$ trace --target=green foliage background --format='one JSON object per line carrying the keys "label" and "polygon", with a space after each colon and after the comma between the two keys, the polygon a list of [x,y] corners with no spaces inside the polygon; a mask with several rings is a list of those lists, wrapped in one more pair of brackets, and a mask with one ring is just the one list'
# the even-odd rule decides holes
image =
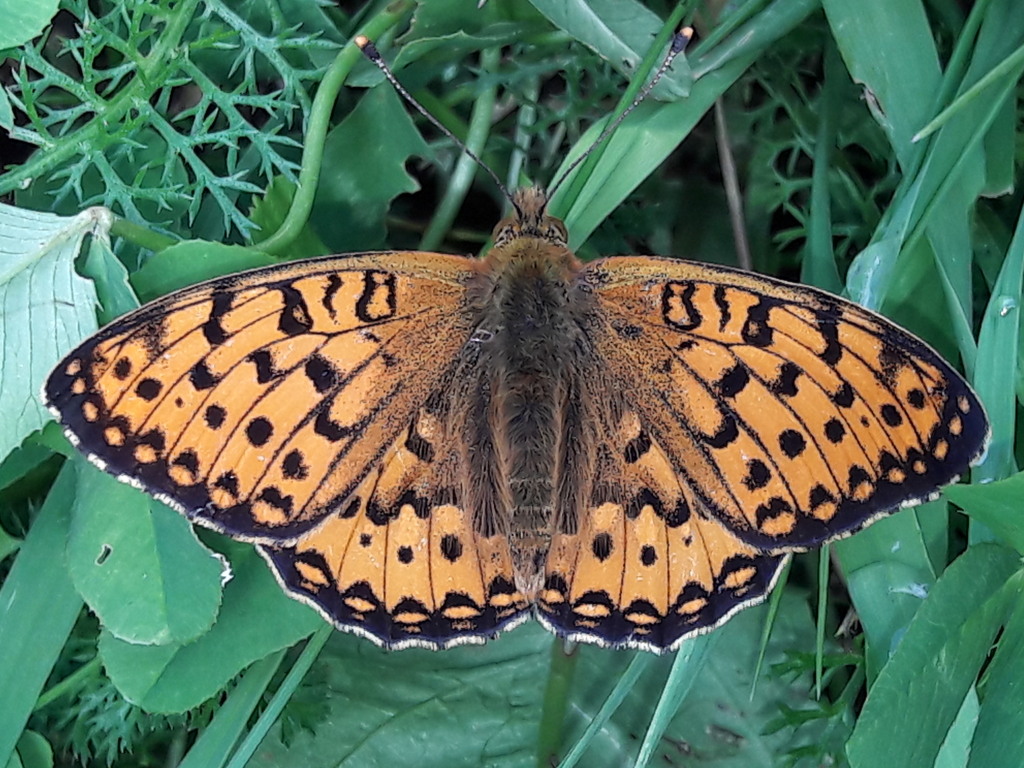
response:
{"label": "green foliage background", "polygon": [[[1020,306],[1024,251],[1017,189],[1024,15],[1014,0],[760,0],[690,3],[620,0],[418,0],[330,5],[307,0],[62,1],[58,6],[0,0],[0,197],[0,476],[0,765],[456,765],[1015,766],[1024,752],[1024,639],[1020,451]],[[62,353],[98,326],[142,301],[205,278],[286,259],[381,247],[480,251],[504,204],[494,185],[445,138],[408,108],[348,41],[359,31],[375,40],[405,86],[512,186],[551,181],[635,95],[680,20],[695,24],[699,36],[658,87],[584,163],[552,200],[580,254],[655,253],[737,264],[736,232],[745,232],[752,268],[841,292],[896,319],[961,364],[985,402],[994,429],[990,449],[967,484],[949,489],[941,500],[903,511],[822,552],[799,556],[772,600],[668,656],[563,646],[532,624],[480,647],[389,653],[328,628],[312,611],[284,597],[252,549],[202,531],[200,543],[183,518],[80,460],[36,400],[38,385]]]}

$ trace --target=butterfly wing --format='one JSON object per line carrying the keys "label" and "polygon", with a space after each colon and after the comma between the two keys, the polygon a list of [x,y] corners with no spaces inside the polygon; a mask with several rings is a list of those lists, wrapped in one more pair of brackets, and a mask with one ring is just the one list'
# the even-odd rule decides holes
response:
{"label": "butterfly wing", "polygon": [[226,277],[170,294],[112,323],[71,352],[48,377],[43,394],[74,442],[99,466],[172,505],[196,521],[241,539],[279,543],[303,534],[350,499],[440,381],[470,333],[463,307],[470,260],[441,254],[384,253],[294,262]]}
{"label": "butterfly wing", "polygon": [[591,506],[582,516],[574,531],[560,530],[554,535],[546,566],[545,583],[537,604],[539,619],[555,631],[570,638],[612,646],[640,648],[657,652],[676,647],[684,637],[716,628],[741,609],[762,601],[777,579],[785,557],[765,554],[741,540],[706,513],[691,487],[683,482],[661,445],[645,436],[636,411],[628,411],[617,425],[605,424],[604,434],[615,436],[599,446],[597,478]]}
{"label": "butterfly wing", "polygon": [[594,344],[634,404],[651,443],[656,441],[701,506],[743,542],[769,553],[807,548],[855,531],[883,513],[933,497],[940,487],[956,480],[983,451],[989,430],[982,405],[964,379],[925,343],[876,314],[827,293],[721,267],[664,259],[625,257],[591,263],[583,277],[597,286],[601,310]]}
{"label": "butterfly wing", "polygon": [[469,642],[480,642],[527,619],[528,604],[515,585],[507,536],[483,536],[477,531],[465,503],[465,464],[454,442],[446,412],[451,388],[446,382],[389,449],[380,464],[353,494],[353,504],[288,546],[260,546],[285,589],[317,608],[339,628],[355,632],[389,648],[416,646],[436,649]]}
{"label": "butterfly wing", "polygon": [[581,273],[581,284],[598,300],[588,332],[600,368],[611,379],[600,386],[622,398],[621,408],[598,403],[603,435],[592,502],[579,520],[557,520],[538,609],[542,621],[564,635],[603,644],[661,650],[676,648],[683,638],[716,627],[738,610],[765,598],[788,553],[852,533],[880,515],[931,496],[962,473],[984,448],[989,428],[980,402],[963,379],[927,345],[875,314],[823,292],[715,266],[655,258],[623,257],[592,262]]}

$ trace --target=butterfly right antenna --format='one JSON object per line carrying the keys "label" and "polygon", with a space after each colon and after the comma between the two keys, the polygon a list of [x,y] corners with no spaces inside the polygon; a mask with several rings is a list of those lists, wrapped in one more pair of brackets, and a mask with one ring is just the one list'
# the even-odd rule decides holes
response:
{"label": "butterfly right antenna", "polygon": [[622,111],[615,120],[610,123],[581,155],[575,159],[548,189],[546,195],[548,199],[552,198],[557,190],[594,150],[604,142],[608,137],[625,119],[631,112],[643,102],[671,66],[675,58],[684,51],[693,35],[693,29],[689,25],[681,28],[673,35],[668,53],[658,69],[649,81],[641,90],[631,104]]}

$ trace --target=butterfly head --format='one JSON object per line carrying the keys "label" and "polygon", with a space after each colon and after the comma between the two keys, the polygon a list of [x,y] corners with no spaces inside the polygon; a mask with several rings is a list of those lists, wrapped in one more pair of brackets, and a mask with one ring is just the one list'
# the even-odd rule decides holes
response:
{"label": "butterfly head", "polygon": [[528,238],[537,239],[563,248],[567,246],[568,236],[566,228],[562,221],[549,215],[547,211],[548,195],[537,186],[518,190],[513,194],[511,200],[514,209],[511,214],[498,223],[493,232],[494,246],[501,246],[520,238]]}

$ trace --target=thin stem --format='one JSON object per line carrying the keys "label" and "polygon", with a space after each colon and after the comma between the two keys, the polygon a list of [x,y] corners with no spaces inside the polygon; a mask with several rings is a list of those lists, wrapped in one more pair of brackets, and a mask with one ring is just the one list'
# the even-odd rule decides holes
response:
{"label": "thin stem", "polygon": [[[282,254],[299,235],[309,218],[313,205],[321,171],[324,148],[333,106],[339,92],[350,72],[363,53],[354,42],[350,42],[340,51],[321,82],[313,101],[296,192],[286,217],[277,231],[266,239],[254,244],[255,248],[271,254]],[[368,22],[356,37],[365,36],[378,37],[401,21],[412,8],[411,0],[398,0]]]}
{"label": "thin stem", "polygon": [[[477,158],[485,144],[490,131],[492,117],[497,97],[497,85],[482,92],[474,106],[470,121],[464,152],[457,162],[446,191],[421,241],[421,249],[433,250],[440,246],[467,194],[478,166],[484,167]],[[481,63],[484,72],[492,71],[498,65],[500,49],[493,47],[482,50]]]}

